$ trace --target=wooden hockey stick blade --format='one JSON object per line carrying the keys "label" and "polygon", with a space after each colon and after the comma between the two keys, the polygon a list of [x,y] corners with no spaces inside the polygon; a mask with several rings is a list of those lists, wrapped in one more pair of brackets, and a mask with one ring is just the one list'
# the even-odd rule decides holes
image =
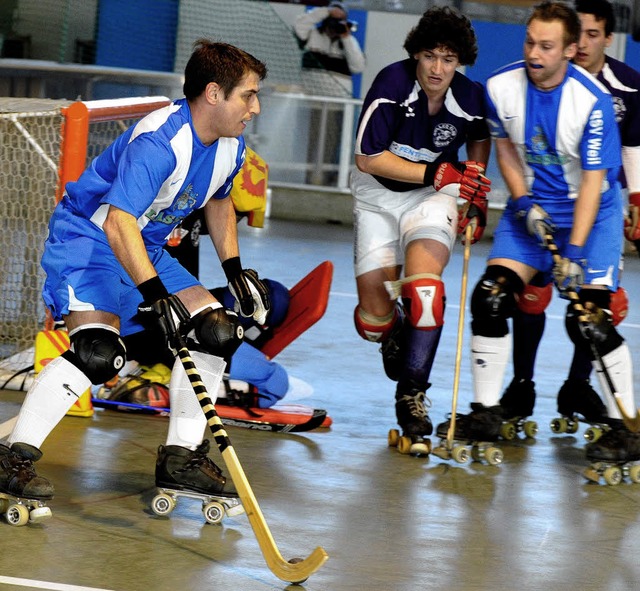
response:
{"label": "wooden hockey stick blade", "polygon": [[[640,432],[640,410],[636,409],[636,416],[630,416],[626,411],[622,402],[621,397],[615,386],[600,354],[597,350],[594,342],[589,333],[588,321],[586,319],[588,313],[582,304],[576,290],[572,288],[563,289],[557,288],[567,296],[574,309],[578,314],[578,322],[585,326],[592,353],[599,366],[599,371],[602,373],[611,394],[622,417],[623,424],[631,431],[635,433]],[[551,253],[554,263],[558,263],[561,259],[558,248],[552,235],[548,232],[543,235],[543,242],[545,246]]]}
{"label": "wooden hockey stick blade", "polygon": [[328,553],[321,547],[317,547],[306,559],[287,561],[283,558],[275,542],[228,436],[211,400],[181,335],[176,334],[179,357],[204,413],[213,436],[228,469],[268,567],[275,576],[286,582],[301,583],[321,567],[328,558]]}

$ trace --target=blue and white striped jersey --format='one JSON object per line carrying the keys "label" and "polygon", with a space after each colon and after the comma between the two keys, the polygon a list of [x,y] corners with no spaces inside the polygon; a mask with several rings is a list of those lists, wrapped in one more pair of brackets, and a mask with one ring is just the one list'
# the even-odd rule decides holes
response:
{"label": "blue and white striped jersey", "polygon": [[224,198],[229,194],[235,176],[244,162],[245,145],[243,137],[233,138],[221,138],[208,147],[201,143],[194,129],[187,100],[181,99],[146,116],[120,136],[90,164],[77,181],[67,184],[65,195],[53,216],[70,216],[94,222],[75,225],[80,232],[91,232],[92,238],[107,242],[102,228],[109,205],[113,205],[135,216],[147,249],[151,250],[163,246],[175,226],[193,210],[203,207],[210,198]]}
{"label": "blue and white striped jersey", "polygon": [[573,218],[574,201],[577,197],[583,170],[607,170],[602,194],[601,213],[609,207],[619,205],[618,175],[621,164],[621,144],[611,96],[606,89],[582,68],[569,64],[566,76],[561,85],[550,91],[538,90],[528,79],[524,62],[520,61],[503,67],[491,76],[487,82],[487,115],[492,135],[497,138],[509,138],[520,154],[529,191],[559,226],[570,226]]}
{"label": "blue and white striped jersey", "polygon": [[[375,78],[364,101],[357,132],[355,154],[371,156],[387,150],[411,162],[446,162],[457,161],[459,149],[468,141],[481,141],[490,138],[485,119],[483,87],[457,71],[446,94],[444,105],[436,115],[429,115],[427,97],[416,79],[416,61],[410,58],[393,64],[382,69]],[[398,182],[376,176],[375,178],[386,187],[395,191],[415,190],[416,184]]]}

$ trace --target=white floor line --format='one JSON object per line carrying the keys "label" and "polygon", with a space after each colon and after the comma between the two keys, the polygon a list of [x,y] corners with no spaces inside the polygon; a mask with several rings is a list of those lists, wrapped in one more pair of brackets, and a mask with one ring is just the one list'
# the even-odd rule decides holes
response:
{"label": "white floor line", "polygon": [[63,584],[41,581],[19,578],[0,576],[0,585],[6,584],[56,591],[110,591],[110,590],[91,587],[80,586]]}
{"label": "white floor line", "polygon": [[17,420],[17,416],[8,420],[3,423],[0,423],[0,439],[4,438],[9,435],[12,431]]}

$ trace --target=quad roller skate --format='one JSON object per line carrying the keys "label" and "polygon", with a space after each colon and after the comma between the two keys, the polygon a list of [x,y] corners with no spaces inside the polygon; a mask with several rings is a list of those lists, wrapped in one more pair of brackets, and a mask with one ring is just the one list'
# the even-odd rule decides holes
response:
{"label": "quad roller skate", "polygon": [[621,420],[615,419],[609,419],[610,427],[597,441],[587,444],[586,449],[587,458],[591,463],[590,467],[584,470],[583,474],[588,480],[598,483],[602,477],[607,485],[619,485],[626,477],[633,483],[640,483],[640,433],[633,433],[624,426]]}
{"label": "quad roller skate", "polygon": [[508,441],[514,440],[519,433],[523,433],[528,439],[534,439],[538,431],[538,426],[536,422],[527,418],[533,414],[536,394],[533,381],[521,379],[513,378],[500,400],[500,406],[502,407],[503,421],[500,432],[501,438]]}
{"label": "quad roller skate", "polygon": [[398,425],[402,428],[402,436],[397,429],[390,429],[388,436],[388,446],[397,448],[400,453],[419,456],[428,455],[431,451],[431,442],[428,436],[433,432],[433,427],[427,412],[430,402],[424,392],[413,389],[407,394],[396,393],[396,413]]}
{"label": "quad roller skate", "polygon": [[210,448],[209,440],[206,440],[194,451],[184,447],[172,445],[159,447],[156,465],[156,485],[159,493],[152,499],[151,509],[156,515],[163,516],[169,515],[176,506],[180,496],[202,501],[202,509],[206,522],[214,524],[219,523],[225,515],[234,516],[243,513],[244,509],[235,491],[224,491],[226,480],[220,469],[207,455]]}
{"label": "quad roller skate", "polygon": [[53,498],[54,490],[52,484],[46,479],[37,475],[32,464],[42,458],[42,451],[28,444],[16,442],[9,447],[0,444],[0,513],[4,515],[10,525],[21,526],[30,522],[35,524],[51,517],[52,512],[45,502]]}
{"label": "quad roller skate", "polygon": [[471,403],[472,412],[468,414],[455,414],[453,435],[449,438],[449,429],[452,421],[452,417],[437,426],[436,434],[440,439],[439,445],[431,452],[442,459],[453,459],[459,463],[466,463],[470,459],[476,462],[485,462],[491,465],[497,465],[502,463],[504,455],[501,449],[491,444],[499,439],[502,425],[502,410],[499,406],[491,407],[486,407],[478,403]]}
{"label": "quad roller skate", "polygon": [[562,416],[552,419],[550,426],[552,432],[558,434],[564,433],[573,434],[577,432],[581,421],[589,426],[583,435],[588,442],[594,442],[610,428],[606,407],[590,384],[588,380],[577,380],[567,379],[558,393],[557,404],[558,413]]}

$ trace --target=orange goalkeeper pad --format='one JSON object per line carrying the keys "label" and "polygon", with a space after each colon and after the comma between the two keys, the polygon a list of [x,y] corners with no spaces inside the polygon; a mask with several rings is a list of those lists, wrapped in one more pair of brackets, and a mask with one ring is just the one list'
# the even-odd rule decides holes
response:
{"label": "orange goalkeeper pad", "polygon": [[248,224],[253,227],[263,228],[267,202],[268,165],[257,153],[247,146],[246,151],[245,162],[234,180],[230,195],[236,212],[248,215]]}
{"label": "orange goalkeeper pad", "polygon": [[[64,330],[44,330],[38,333],[35,340],[34,369],[37,375],[48,363],[66,351],[70,344],[68,332]],[[93,415],[94,411],[91,401],[91,392],[89,387],[80,397],[68,411],[66,415],[75,416],[88,417]]]}
{"label": "orange goalkeeper pad", "polygon": [[333,273],[333,263],[325,260],[308,274],[289,290],[290,296],[289,308],[283,323],[274,329],[272,337],[266,342],[261,351],[270,358],[274,357],[315,323],[322,318],[327,308]]}

